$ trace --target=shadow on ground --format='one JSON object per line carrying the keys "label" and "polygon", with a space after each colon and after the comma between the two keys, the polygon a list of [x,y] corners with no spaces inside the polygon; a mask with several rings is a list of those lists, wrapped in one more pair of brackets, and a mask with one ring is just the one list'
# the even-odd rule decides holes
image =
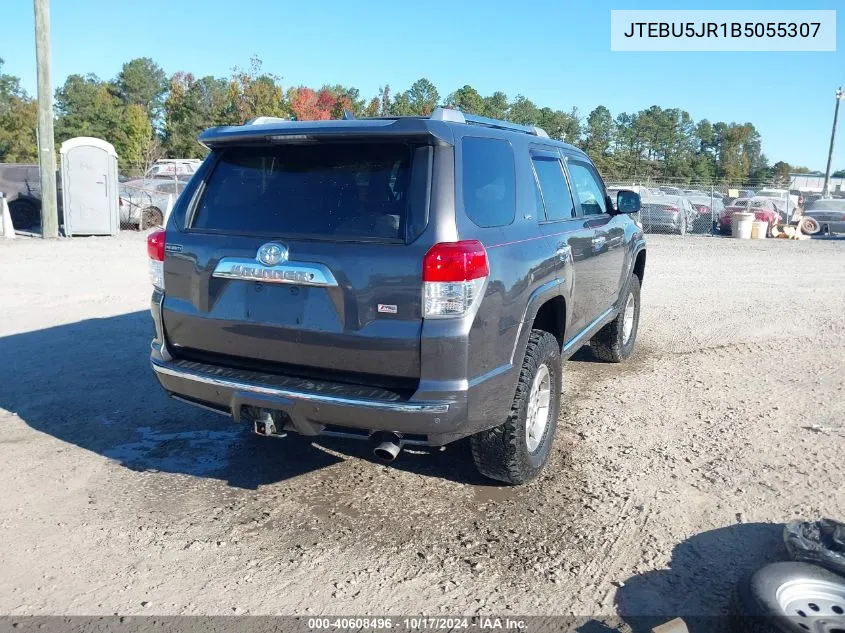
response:
{"label": "shadow on ground", "polygon": [[[171,400],[161,389],[148,365],[149,343],[153,335],[152,322],[146,310],[118,316],[88,320],[0,338],[4,361],[0,366],[0,408],[16,413],[31,428],[114,460],[133,470],[169,472],[226,480],[231,486],[251,489],[331,466],[351,456],[374,461],[366,442],[328,438],[320,439],[318,447],[294,435],[278,440],[253,436],[248,429],[227,418]],[[445,450],[429,449],[404,453],[393,467],[426,475],[448,478],[462,483],[491,485],[475,471],[466,442],[457,442]]]}
{"label": "shadow on ground", "polygon": [[616,591],[615,602],[619,613],[633,631],[646,631],[675,617],[683,617],[691,633],[719,632],[731,630],[727,617],[731,593],[739,580],[767,563],[788,558],[783,541],[783,525],[766,523],[749,523],[734,525],[697,534],[681,542],[673,548],[669,568],[632,576]]}

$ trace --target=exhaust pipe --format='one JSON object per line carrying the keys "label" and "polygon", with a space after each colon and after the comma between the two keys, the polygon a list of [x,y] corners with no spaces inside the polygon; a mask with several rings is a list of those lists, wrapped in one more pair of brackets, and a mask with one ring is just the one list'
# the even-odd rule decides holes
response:
{"label": "exhaust pipe", "polygon": [[392,433],[382,435],[375,441],[382,440],[374,449],[373,452],[376,457],[386,462],[391,462],[396,459],[401,450],[401,439],[399,435]]}

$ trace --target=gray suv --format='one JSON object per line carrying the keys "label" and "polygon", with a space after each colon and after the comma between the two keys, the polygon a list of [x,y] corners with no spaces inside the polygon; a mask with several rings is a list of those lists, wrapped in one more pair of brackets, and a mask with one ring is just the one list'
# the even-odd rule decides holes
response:
{"label": "gray suv", "polygon": [[578,148],[550,139],[543,130],[437,108],[430,117],[293,122],[266,118],[241,126],[211,128],[198,138],[211,152],[176,203],[165,230],[151,233],[147,244],[154,290],[150,304],[156,332],[151,355],[152,367],[162,387],[175,398],[249,423],[260,435],[332,435],[368,439],[379,457],[392,461],[405,445],[440,446],[469,436],[476,467],[490,478],[518,485],[536,476],[549,458],[560,408],[562,362],[588,341],[599,359],[618,363],[631,355],[636,338],[646,254],[637,193],[620,190],[614,205],[590,159]]}

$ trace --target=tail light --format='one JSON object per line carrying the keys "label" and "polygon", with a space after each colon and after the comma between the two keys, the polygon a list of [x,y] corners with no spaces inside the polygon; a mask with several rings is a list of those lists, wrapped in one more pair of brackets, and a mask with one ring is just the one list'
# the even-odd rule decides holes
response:
{"label": "tail light", "polygon": [[165,253],[166,234],[165,230],[156,230],[149,234],[147,238],[147,252],[149,259],[149,272],[152,285],[157,289],[162,291],[164,290],[163,271],[163,264]]}
{"label": "tail light", "polygon": [[489,268],[487,254],[482,244],[475,240],[436,244],[426,254],[423,260],[423,317],[428,318],[461,317],[469,313],[480,300],[484,284],[489,274]]}
{"label": "tail light", "polygon": [[708,206],[701,204],[696,204],[698,205],[694,205],[697,211],[701,214],[705,214],[710,212],[710,210]]}
{"label": "tail light", "polygon": [[667,206],[665,210],[674,215],[676,215],[679,213],[679,209],[677,207],[671,206]]}

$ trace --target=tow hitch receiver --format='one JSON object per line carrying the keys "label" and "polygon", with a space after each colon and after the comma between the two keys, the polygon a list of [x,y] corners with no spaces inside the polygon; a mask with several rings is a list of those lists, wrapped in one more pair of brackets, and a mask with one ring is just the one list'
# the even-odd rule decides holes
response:
{"label": "tow hitch receiver", "polygon": [[276,426],[271,413],[263,409],[254,421],[254,432],[259,435],[268,437],[273,436],[280,437],[284,437],[287,433],[279,433]]}

